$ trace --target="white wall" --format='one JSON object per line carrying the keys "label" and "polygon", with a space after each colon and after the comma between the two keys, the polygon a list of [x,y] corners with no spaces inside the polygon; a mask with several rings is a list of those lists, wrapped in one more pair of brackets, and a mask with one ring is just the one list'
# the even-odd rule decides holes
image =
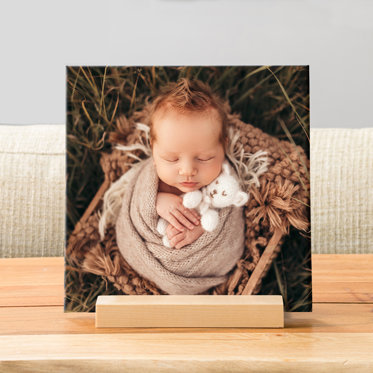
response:
{"label": "white wall", "polygon": [[0,124],[65,123],[65,65],[162,65],[211,65],[309,64],[311,76],[311,126],[316,127],[373,127],[372,108],[373,90],[373,1],[367,0],[344,1],[340,0],[178,0],[89,1],[69,0],[60,1],[40,0],[33,1],[0,1],[0,72]]}

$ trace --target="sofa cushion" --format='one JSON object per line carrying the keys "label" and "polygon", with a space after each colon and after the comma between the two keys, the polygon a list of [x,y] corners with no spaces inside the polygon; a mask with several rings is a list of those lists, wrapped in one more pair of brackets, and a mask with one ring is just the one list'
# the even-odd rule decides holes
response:
{"label": "sofa cushion", "polygon": [[[0,257],[60,256],[64,254],[65,240],[65,125],[44,125],[18,126],[0,125]],[[357,129],[316,129],[311,129],[311,209],[312,253],[373,253],[373,128]]]}
{"label": "sofa cushion", "polygon": [[363,129],[311,129],[311,213],[312,249],[313,253],[373,253],[373,128]]}
{"label": "sofa cushion", "polygon": [[0,234],[0,257],[60,256],[64,254],[65,216],[65,125],[34,125],[22,126],[0,125]]}

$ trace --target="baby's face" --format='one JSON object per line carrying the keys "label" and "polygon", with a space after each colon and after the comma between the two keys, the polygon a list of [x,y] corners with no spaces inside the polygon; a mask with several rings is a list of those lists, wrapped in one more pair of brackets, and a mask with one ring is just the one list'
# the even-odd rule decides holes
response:
{"label": "baby's face", "polygon": [[220,174],[225,155],[223,146],[219,140],[221,128],[221,122],[216,109],[211,109],[206,112],[200,112],[180,113],[175,110],[169,109],[156,116],[153,121],[153,130],[155,139],[153,139],[153,156],[154,162],[159,179],[168,185],[176,188],[184,193],[199,189],[209,184]]}

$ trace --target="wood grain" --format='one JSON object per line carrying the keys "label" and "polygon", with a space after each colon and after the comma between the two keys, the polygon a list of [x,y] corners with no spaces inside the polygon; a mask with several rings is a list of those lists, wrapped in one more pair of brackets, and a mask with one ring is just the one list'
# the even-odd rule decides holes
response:
{"label": "wood grain", "polygon": [[[26,258],[0,259],[0,306],[38,306],[63,305],[63,296],[64,260],[61,256],[54,258]],[[373,303],[373,254],[362,254],[358,255],[348,254],[321,254],[312,256],[313,302],[330,302]]]}
{"label": "wood grain", "polygon": [[201,369],[215,371],[220,368],[230,372],[239,371],[279,372],[284,370],[292,372],[325,372],[329,371],[348,372],[371,372],[373,368],[373,335],[365,333],[294,333],[233,333],[227,334],[213,333],[209,334],[209,339],[199,338],[194,334],[176,334],[137,334],[133,335],[121,334],[85,335],[86,334],[15,336],[0,336],[0,370],[26,368],[37,368],[39,372],[51,371],[52,367],[58,367],[61,372],[59,363],[64,363],[64,368],[87,369],[86,362],[90,361],[90,367],[103,367],[105,372],[123,371],[125,366],[134,371],[170,372],[172,368],[185,371],[185,361],[191,370]]}
{"label": "wood grain", "polygon": [[64,372],[119,372],[126,371],[137,372],[150,371],[155,372],[216,371],[244,372],[248,371],[265,372],[373,372],[373,255],[313,255],[313,313],[285,313],[285,329],[207,328],[136,328],[96,329],[94,313],[63,313],[63,258],[0,259],[0,372],[49,372],[53,371]]}
{"label": "wood grain", "polygon": [[220,295],[216,296],[206,295],[168,295],[150,296],[146,295],[124,296],[112,296],[99,296],[96,303],[96,327],[168,327],[233,327],[282,328],[284,323],[284,309],[282,296],[276,295],[248,295],[238,296]]}
{"label": "wood grain", "polygon": [[0,307],[7,306],[22,306],[63,305],[64,289],[63,290],[64,276],[64,258],[60,257],[55,257],[51,258],[22,258],[0,259]]}
{"label": "wood grain", "polygon": [[373,254],[361,254],[357,255],[351,254],[320,254],[312,256],[312,275],[313,297],[313,302],[329,302],[333,303],[337,302],[364,303],[373,303]]}
{"label": "wood grain", "polygon": [[[95,313],[64,313],[61,305],[52,307],[0,307],[0,335],[45,334],[79,334],[136,333],[164,333],[168,334],[173,332],[192,333],[207,333],[206,339],[209,333],[219,332],[228,334],[238,330],[234,328],[103,328],[95,329]],[[267,333],[287,332],[300,333],[313,332],[322,333],[326,332],[341,333],[373,333],[373,304],[315,304],[313,312],[285,313],[285,329],[265,329]],[[255,329],[239,328],[241,332],[263,333],[263,329]]]}

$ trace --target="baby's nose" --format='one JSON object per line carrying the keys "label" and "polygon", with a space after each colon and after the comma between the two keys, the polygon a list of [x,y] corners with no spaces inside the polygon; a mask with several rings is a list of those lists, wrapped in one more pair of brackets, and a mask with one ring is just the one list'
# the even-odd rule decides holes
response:
{"label": "baby's nose", "polygon": [[179,174],[182,176],[193,176],[196,174],[196,170],[197,171],[192,162],[184,162],[181,166],[179,170]]}

